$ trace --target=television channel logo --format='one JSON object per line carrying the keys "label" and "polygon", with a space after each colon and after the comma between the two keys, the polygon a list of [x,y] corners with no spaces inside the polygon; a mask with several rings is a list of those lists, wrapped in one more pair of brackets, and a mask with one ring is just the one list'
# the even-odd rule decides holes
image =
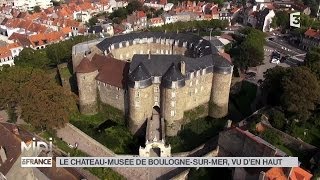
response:
{"label": "television channel logo", "polygon": [[38,141],[34,138],[32,138],[32,143],[26,143],[22,141],[21,142],[21,153],[23,156],[23,153],[32,151],[32,156],[28,157],[24,156],[25,157],[21,157],[21,167],[52,167],[52,157],[38,157],[39,153],[43,150],[52,154],[52,138],[49,138],[49,144],[43,141]]}
{"label": "television channel logo", "polygon": [[291,27],[295,27],[300,28],[301,19],[300,12],[293,12],[295,13],[290,13],[290,25]]}

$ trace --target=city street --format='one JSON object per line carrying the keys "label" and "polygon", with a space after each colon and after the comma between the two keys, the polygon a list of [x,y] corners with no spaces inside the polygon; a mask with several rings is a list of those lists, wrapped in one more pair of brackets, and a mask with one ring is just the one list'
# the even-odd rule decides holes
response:
{"label": "city street", "polygon": [[264,60],[263,64],[257,67],[257,72],[255,80],[253,80],[256,84],[261,78],[261,80],[265,79],[263,77],[264,72],[268,71],[266,70],[268,69],[276,67],[277,65],[279,66],[286,67],[290,67],[290,65],[285,62],[284,63],[276,64],[270,62],[272,53],[275,49],[272,48],[268,46],[265,46],[264,49]]}
{"label": "city street", "polygon": [[299,61],[303,62],[303,61],[305,57],[306,52],[293,46],[286,42],[286,41],[284,38],[275,36],[270,37],[266,38],[266,45],[274,49],[275,49],[281,53],[281,54],[291,56],[295,56]]}

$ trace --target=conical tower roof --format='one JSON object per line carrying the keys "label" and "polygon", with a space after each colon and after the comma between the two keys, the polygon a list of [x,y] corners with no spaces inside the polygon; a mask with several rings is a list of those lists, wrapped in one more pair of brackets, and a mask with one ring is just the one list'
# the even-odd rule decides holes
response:
{"label": "conical tower roof", "polygon": [[[163,76],[162,79],[161,84],[166,88],[176,88],[185,86],[185,81],[184,77],[181,72],[179,68],[173,63],[172,64]],[[177,82],[177,84],[175,86],[173,82]]]}
{"label": "conical tower roof", "polygon": [[88,73],[93,72],[99,69],[86,57],[84,57],[81,61],[79,65],[76,68],[76,72],[79,73]]}
{"label": "conical tower roof", "polygon": [[143,64],[144,63],[139,63],[139,65],[131,72],[129,76],[129,80],[133,82],[138,81],[145,80],[151,78],[151,76],[147,69],[146,68]]}
{"label": "conical tower roof", "polygon": [[162,79],[166,81],[176,81],[183,80],[184,78],[181,72],[177,66],[173,63],[172,63],[168,70],[166,72],[163,76]]}

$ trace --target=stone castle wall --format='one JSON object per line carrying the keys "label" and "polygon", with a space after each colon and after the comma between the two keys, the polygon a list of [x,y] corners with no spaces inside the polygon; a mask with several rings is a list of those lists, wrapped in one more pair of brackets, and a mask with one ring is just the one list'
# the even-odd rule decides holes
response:
{"label": "stone castle wall", "polygon": [[124,89],[118,88],[114,86],[104,83],[98,81],[98,86],[100,101],[103,103],[107,104],[125,112],[126,112],[126,104],[128,103],[127,99],[126,92]]}
{"label": "stone castle wall", "polygon": [[73,69],[73,73],[75,73],[76,68],[80,63],[83,58],[84,58],[85,54],[85,52],[80,52],[76,54],[72,54],[72,59]]}
{"label": "stone castle wall", "polygon": [[232,77],[232,73],[228,74],[222,74],[214,73],[213,75],[211,97],[209,105],[209,116],[216,118],[221,118],[227,115],[228,111],[229,96],[231,81]]}
{"label": "stone castle wall", "polygon": [[161,91],[161,113],[165,120],[166,130],[166,135],[171,136],[173,136],[177,134],[177,133],[181,128],[181,122],[183,119],[184,112],[186,99],[185,100],[186,88],[184,87],[176,89],[172,89],[162,88]]}
{"label": "stone castle wall", "polygon": [[141,89],[130,88],[128,89],[129,93],[129,127],[132,133],[135,134],[139,133],[144,126],[147,118],[151,117],[154,103],[154,89],[152,84],[151,86]]}
{"label": "stone castle wall", "polygon": [[161,44],[153,43],[147,44],[149,43],[146,43],[142,44],[137,44],[129,46],[111,50],[111,52],[110,52],[113,56],[115,58],[121,60],[127,60],[131,61],[132,58],[134,54],[149,54],[149,50],[151,54],[179,54],[184,55],[186,51],[186,48],[175,46],[173,46],[173,53],[172,50],[172,45]]}
{"label": "stone castle wall", "polygon": [[209,102],[211,93],[212,83],[212,79],[213,75],[212,73],[208,73],[201,76],[196,77],[192,79],[186,81],[186,92],[185,96],[186,102],[185,111],[187,111],[193,109],[198,106]]}
{"label": "stone castle wall", "polygon": [[95,79],[98,74],[98,70],[95,71],[90,73],[77,73],[77,81],[79,92],[79,98],[80,112],[87,115],[94,114],[96,114],[98,110],[97,103],[97,83]]}

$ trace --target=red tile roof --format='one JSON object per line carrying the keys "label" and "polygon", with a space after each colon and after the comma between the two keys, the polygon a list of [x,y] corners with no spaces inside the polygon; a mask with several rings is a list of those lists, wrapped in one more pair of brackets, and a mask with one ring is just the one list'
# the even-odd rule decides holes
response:
{"label": "red tile roof", "polygon": [[219,53],[219,55],[226,59],[230,62],[232,62],[232,60],[229,54],[225,53]]}
{"label": "red tile roof", "polygon": [[157,17],[155,18],[151,18],[149,21],[153,24],[159,23],[163,23],[163,19],[161,17]]}
{"label": "red tile roof", "polygon": [[79,65],[76,68],[76,72],[79,73],[88,73],[93,72],[97,70],[97,67],[86,57],[84,57],[81,61]]}
{"label": "red tile roof", "polygon": [[146,16],[146,15],[144,11],[137,11],[137,15],[135,15],[139,18],[147,17]]}
{"label": "red tile roof", "polygon": [[293,169],[290,175],[289,180],[310,180],[313,175],[303,169],[299,167],[293,167]]}
{"label": "red tile roof", "polygon": [[13,165],[19,157],[21,153],[20,145],[21,143],[20,142],[21,140],[13,134],[10,130],[6,128],[1,124],[0,125],[0,130],[1,134],[0,139],[0,146],[2,146],[5,150],[7,158],[8,159],[4,162],[3,163],[0,157],[0,161],[1,165],[0,168],[0,172],[1,172],[5,175],[7,174]]}
{"label": "red tile roof", "polygon": [[270,169],[266,172],[265,176],[265,180],[287,180],[286,175],[284,173],[283,169],[280,167],[274,167]]}
{"label": "red tile roof", "polygon": [[105,62],[103,66],[99,72],[98,76],[95,78],[100,81],[111,85],[116,87],[123,88],[125,87],[127,75],[128,75],[129,67],[129,63],[125,61],[115,59],[115,58],[109,56],[105,56]]}
{"label": "red tile roof", "polygon": [[307,36],[315,38],[320,38],[320,31],[318,30],[313,29],[309,28],[304,34],[306,36]]}
{"label": "red tile roof", "polygon": [[9,48],[5,46],[1,46],[3,47],[0,47],[0,58],[4,58],[12,56],[11,52]]}

